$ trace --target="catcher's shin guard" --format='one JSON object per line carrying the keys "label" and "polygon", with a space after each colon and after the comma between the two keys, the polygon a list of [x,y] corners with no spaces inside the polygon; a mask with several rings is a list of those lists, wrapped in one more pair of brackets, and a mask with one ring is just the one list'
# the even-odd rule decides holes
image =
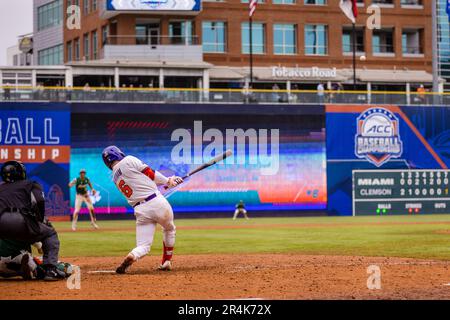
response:
{"label": "catcher's shin guard", "polygon": [[33,277],[33,272],[30,266],[30,261],[31,259],[29,254],[24,254],[21,260],[20,273],[23,279],[26,280],[31,280]]}

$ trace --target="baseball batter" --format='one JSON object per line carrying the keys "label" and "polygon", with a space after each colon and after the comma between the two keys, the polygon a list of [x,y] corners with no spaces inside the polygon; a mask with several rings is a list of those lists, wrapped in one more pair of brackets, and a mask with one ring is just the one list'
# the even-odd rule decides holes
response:
{"label": "baseball batter", "polygon": [[107,167],[112,170],[114,183],[134,209],[136,220],[136,247],[126,257],[122,264],[115,270],[119,274],[124,274],[132,264],[149,253],[152,245],[157,224],[161,225],[163,230],[163,256],[159,270],[171,270],[172,266],[171,261],[174,249],[176,230],[172,208],[167,200],[158,190],[158,185],[166,185],[171,188],[176,186],[184,181],[179,177],[175,176],[168,178],[159,172],[153,170],[147,165],[137,158],[132,156],[126,156],[117,146],[111,146],[104,149],[102,156]]}
{"label": "baseball batter", "polygon": [[72,230],[76,232],[78,217],[82,204],[85,203],[88,208],[92,226],[96,229],[100,229],[96,222],[96,219],[94,211],[94,207],[89,196],[87,187],[89,186],[91,189],[94,196],[96,192],[93,188],[92,184],[89,179],[86,175],[86,170],[81,168],[80,172],[80,176],[78,178],[74,178],[69,184],[69,188],[70,187],[76,186],[76,194],[75,207],[73,215],[72,224]]}

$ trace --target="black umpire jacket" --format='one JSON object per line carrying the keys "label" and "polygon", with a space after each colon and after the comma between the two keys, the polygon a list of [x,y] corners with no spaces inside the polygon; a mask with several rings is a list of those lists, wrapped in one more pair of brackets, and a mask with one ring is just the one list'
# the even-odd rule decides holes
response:
{"label": "black umpire jacket", "polygon": [[18,211],[25,214],[32,214],[38,221],[43,222],[45,217],[45,200],[42,187],[39,183],[28,180],[23,180],[10,183],[0,183],[0,214],[9,211]]}

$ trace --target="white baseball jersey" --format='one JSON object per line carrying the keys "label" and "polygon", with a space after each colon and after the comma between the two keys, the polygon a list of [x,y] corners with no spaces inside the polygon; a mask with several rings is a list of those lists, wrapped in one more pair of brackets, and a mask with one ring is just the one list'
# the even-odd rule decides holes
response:
{"label": "white baseball jersey", "polygon": [[157,186],[160,185],[167,184],[168,178],[156,171],[151,170],[147,165],[137,158],[132,156],[127,156],[113,167],[113,180],[117,187],[126,198],[128,202],[131,206],[135,206],[135,205],[149,197],[151,195],[160,193]]}

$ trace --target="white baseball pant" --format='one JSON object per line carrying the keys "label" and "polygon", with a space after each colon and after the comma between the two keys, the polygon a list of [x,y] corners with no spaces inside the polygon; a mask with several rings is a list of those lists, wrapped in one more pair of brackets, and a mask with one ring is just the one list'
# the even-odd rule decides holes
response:
{"label": "white baseball pant", "polygon": [[79,213],[83,203],[85,203],[89,210],[93,210],[94,208],[90,198],[88,195],[85,195],[85,196],[77,194],[76,197],[75,201],[74,214],[78,214]]}
{"label": "white baseball pant", "polygon": [[176,228],[174,224],[174,218],[173,211],[171,206],[164,196],[159,193],[157,197],[145,203],[135,207],[136,225],[136,247],[131,252],[136,259],[140,259],[141,258],[149,253],[152,245],[157,224],[161,225],[163,230],[163,241],[167,247],[174,247],[175,243]]}

